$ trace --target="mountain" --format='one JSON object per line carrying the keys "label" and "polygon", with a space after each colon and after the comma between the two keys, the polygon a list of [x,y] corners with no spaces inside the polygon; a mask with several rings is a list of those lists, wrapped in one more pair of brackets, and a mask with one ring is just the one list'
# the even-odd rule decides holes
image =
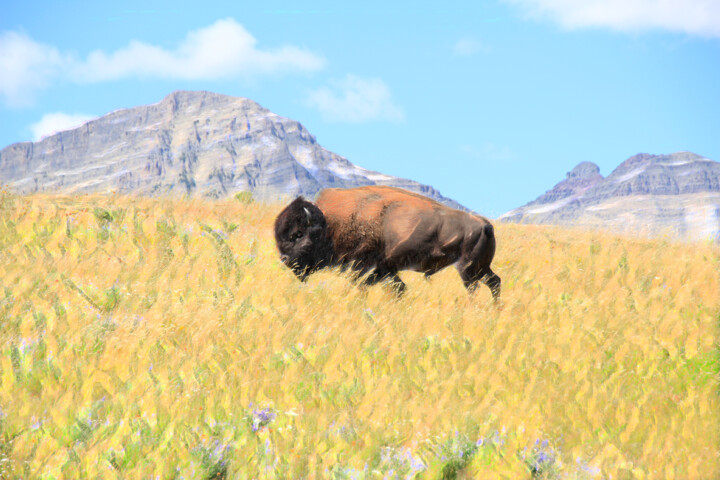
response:
{"label": "mountain", "polygon": [[720,239],[720,163],[689,152],[680,152],[668,155],[638,154],[624,161],[607,178],[600,175],[598,166],[589,162],[581,162],[555,187],[528,204],[504,214],[498,219],[506,222],[561,225],[591,228],[605,228],[615,232],[639,234],[650,236],[667,235],[686,240]]}
{"label": "mountain", "polygon": [[223,198],[241,191],[251,191],[255,199],[262,201],[283,201],[300,194],[311,198],[325,187],[345,188],[372,184],[396,186],[420,193],[456,208],[465,208],[444,196],[430,186],[364,169],[321,147],[313,136],[298,122],[275,114],[251,100],[205,92],[177,91],[155,104],[115,111],[71,130],[60,132],[36,142],[17,143],[0,150],[0,183],[17,193],[51,192],[67,194],[97,192],[148,195],[183,195]]}

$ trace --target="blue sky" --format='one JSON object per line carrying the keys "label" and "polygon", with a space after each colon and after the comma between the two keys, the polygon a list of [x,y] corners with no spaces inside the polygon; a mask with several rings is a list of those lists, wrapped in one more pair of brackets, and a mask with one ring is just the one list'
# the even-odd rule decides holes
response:
{"label": "blue sky", "polygon": [[161,2],[4,2],[0,15],[0,148],[119,109],[157,102],[174,90],[204,90],[250,98],[278,114],[301,121],[324,147],[366,168],[427,183],[474,210],[495,217],[533,199],[551,187],[580,161],[596,162],[605,176],[627,157],[642,152],[657,154],[688,150],[720,162],[720,0],[499,0],[469,2],[365,2],[352,7],[340,2]]}

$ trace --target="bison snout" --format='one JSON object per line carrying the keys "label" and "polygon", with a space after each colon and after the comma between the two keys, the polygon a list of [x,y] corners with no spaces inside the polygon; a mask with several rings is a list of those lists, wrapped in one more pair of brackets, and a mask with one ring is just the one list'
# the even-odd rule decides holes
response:
{"label": "bison snout", "polygon": [[289,256],[284,254],[283,253],[280,257],[281,261],[285,264],[287,264],[289,261]]}

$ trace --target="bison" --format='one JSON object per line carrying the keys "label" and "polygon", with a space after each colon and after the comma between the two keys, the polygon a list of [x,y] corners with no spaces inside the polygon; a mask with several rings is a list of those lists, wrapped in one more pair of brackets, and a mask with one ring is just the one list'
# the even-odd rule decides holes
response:
{"label": "bison", "polygon": [[281,260],[303,282],[310,274],[325,267],[340,266],[343,270],[350,268],[369,285],[388,279],[399,294],[406,286],[398,276],[399,270],[411,270],[423,273],[427,277],[452,264],[457,268],[467,290],[472,292],[480,281],[488,286],[495,300],[499,299],[501,280],[490,268],[496,248],[493,226],[486,218],[450,208],[421,195],[397,188],[382,186],[367,186],[351,189],[324,189],[313,203],[300,196],[293,201],[275,218],[274,233]]}

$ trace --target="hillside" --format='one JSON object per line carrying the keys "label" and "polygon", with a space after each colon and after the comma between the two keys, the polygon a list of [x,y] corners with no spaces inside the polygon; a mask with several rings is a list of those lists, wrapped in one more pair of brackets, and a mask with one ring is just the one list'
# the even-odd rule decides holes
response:
{"label": "hillside", "polygon": [[0,208],[0,478],[394,478],[423,473],[422,478],[645,478],[717,478],[720,413],[717,321],[720,316],[720,250],[710,245],[687,246],[664,241],[627,240],[601,233],[512,224],[497,224],[498,252],[492,268],[503,278],[503,308],[495,308],[486,288],[469,298],[456,272],[449,268],[426,282],[421,274],[401,272],[408,293],[398,300],[383,285],[361,290],[335,270],[317,274],[301,285],[280,262],[272,239],[272,222],[282,206],[196,199],[129,198],[122,196],[17,196],[1,193]]}
{"label": "hillside", "polygon": [[656,237],[664,235],[679,239],[699,241],[712,240],[720,243],[720,163],[689,152],[679,152],[669,155],[638,154],[624,161],[607,178],[600,175],[598,166],[589,162],[582,162],[567,174],[566,178],[540,197],[524,206],[504,214],[499,219],[506,222],[540,224],[551,224],[589,228],[601,228],[620,233],[630,233]]}
{"label": "hillside", "polygon": [[0,183],[16,193],[114,193],[150,196],[196,196],[212,198],[226,198],[242,191],[250,191],[258,201],[277,201],[302,194],[310,198],[325,187],[345,188],[374,184],[402,187],[425,195],[456,208],[465,208],[444,196],[430,186],[364,169],[323,148],[299,122],[276,115],[249,99],[204,92],[177,91],[155,104],[116,111],[91,121],[76,129],[60,132],[36,142],[17,143],[0,150]]}

